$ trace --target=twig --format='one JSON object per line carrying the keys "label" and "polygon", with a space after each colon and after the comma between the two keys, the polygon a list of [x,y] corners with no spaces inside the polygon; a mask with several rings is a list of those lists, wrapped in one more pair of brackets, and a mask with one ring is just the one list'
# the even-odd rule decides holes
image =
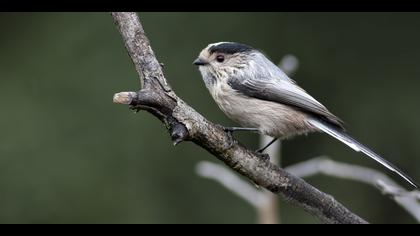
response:
{"label": "twig", "polygon": [[420,191],[408,191],[399,185],[387,176],[379,171],[365,167],[333,161],[325,157],[319,157],[290,166],[284,169],[287,171],[302,178],[304,178],[318,174],[323,174],[329,176],[357,181],[368,184],[380,189],[382,193],[389,196],[404,209],[409,213],[420,223],[420,205],[419,201]]}
{"label": "twig", "polygon": [[292,175],[270,162],[263,159],[253,151],[248,149],[223,130],[221,126],[210,122],[188,105],[174,93],[164,77],[162,69],[153,52],[136,13],[112,13],[116,25],[122,37],[127,50],[139,74],[142,89],[134,97],[132,93],[121,93],[114,96],[114,102],[129,105],[134,109],[140,109],[148,111],[161,120],[169,132],[174,143],[177,144],[185,140],[191,141],[204,148],[237,172],[245,176],[258,185],[280,195],[287,201],[302,208],[322,221],[328,223],[368,223],[347,209],[341,204],[336,201],[333,197],[322,192],[307,183],[303,180]]}

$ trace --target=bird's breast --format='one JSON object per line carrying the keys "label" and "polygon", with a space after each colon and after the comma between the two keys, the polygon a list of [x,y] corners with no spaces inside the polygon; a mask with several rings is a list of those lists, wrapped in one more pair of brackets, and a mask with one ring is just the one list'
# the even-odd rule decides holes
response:
{"label": "bird's breast", "polygon": [[243,127],[258,128],[260,132],[274,137],[284,138],[311,131],[312,127],[306,122],[306,114],[292,108],[286,105],[245,96],[234,90],[227,84],[221,83],[216,83],[209,90],[212,96],[221,110],[231,119]]}

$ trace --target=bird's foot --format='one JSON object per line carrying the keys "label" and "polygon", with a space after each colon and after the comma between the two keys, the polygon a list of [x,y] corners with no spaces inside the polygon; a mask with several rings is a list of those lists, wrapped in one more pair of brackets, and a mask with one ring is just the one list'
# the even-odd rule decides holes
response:
{"label": "bird's foot", "polygon": [[258,150],[255,152],[257,156],[261,158],[263,161],[270,161],[270,157],[269,155],[265,153],[259,152],[259,150]]}
{"label": "bird's foot", "polygon": [[265,146],[255,151],[258,153],[262,153],[270,146],[279,139],[277,138],[272,139],[266,146]]}
{"label": "bird's foot", "polygon": [[[231,135],[236,131],[245,131],[258,132],[259,130],[258,128],[254,128],[238,127],[223,127],[224,131]],[[255,151],[257,155],[265,161],[269,161],[270,160],[270,156],[267,154],[263,153],[263,152],[269,145],[266,146],[266,147],[259,149]],[[272,142],[274,142],[273,140]]]}
{"label": "bird's foot", "polygon": [[255,150],[256,153],[263,154],[263,153],[266,148],[265,147]]}

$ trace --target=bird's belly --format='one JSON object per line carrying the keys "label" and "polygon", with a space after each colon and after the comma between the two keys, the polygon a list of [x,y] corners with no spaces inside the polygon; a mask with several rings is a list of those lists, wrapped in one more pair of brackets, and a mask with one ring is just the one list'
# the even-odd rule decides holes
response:
{"label": "bird's belly", "polygon": [[221,110],[231,119],[239,124],[243,127],[258,128],[261,133],[274,137],[283,138],[287,138],[292,136],[309,132],[314,129],[306,122],[306,115],[288,106],[273,102],[251,98],[236,93],[226,93],[224,94],[218,94],[219,97],[215,98],[216,101]]}

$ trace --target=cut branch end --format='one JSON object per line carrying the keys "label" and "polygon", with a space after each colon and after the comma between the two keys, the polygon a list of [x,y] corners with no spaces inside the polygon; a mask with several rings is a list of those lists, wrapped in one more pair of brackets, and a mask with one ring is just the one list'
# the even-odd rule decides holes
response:
{"label": "cut branch end", "polygon": [[114,94],[113,98],[113,102],[119,104],[129,105],[133,102],[132,101],[137,99],[137,93],[135,92],[122,92]]}

